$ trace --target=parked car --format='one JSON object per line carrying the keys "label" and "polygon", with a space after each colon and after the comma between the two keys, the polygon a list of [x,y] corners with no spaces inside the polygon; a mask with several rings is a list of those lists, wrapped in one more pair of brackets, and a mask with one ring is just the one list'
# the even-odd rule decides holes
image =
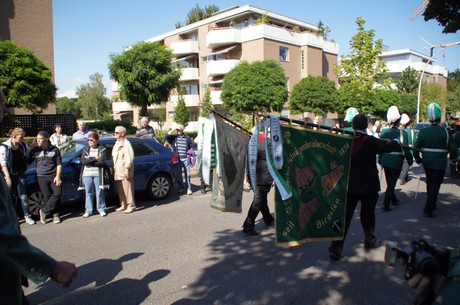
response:
{"label": "parked car", "polygon": [[[179,177],[179,171],[178,156],[159,143],[155,140],[151,139],[127,138],[130,142],[133,148],[135,156],[134,161],[134,185],[135,191],[145,191],[151,199],[158,200],[167,197]],[[78,191],[80,171],[82,166],[80,158],[82,150],[87,144],[86,140],[73,140],[59,147],[62,158],[62,172],[61,176],[62,184],[62,195],[61,200],[64,205],[73,202],[84,201],[85,195],[85,191]],[[32,213],[38,214],[38,210],[43,206],[42,200],[43,196],[39,189],[34,164],[27,169],[26,175],[27,189],[28,187],[30,209]],[[111,157],[112,150],[116,140],[114,137],[101,137],[99,143],[107,147],[107,165],[110,169],[113,164]],[[117,191],[112,182],[111,188],[106,192],[107,196],[113,195]]]}
{"label": "parked car", "polygon": [[413,126],[414,136],[413,142],[415,143],[416,138],[417,140],[418,132],[422,129],[430,126],[432,124],[429,122],[419,122]]}

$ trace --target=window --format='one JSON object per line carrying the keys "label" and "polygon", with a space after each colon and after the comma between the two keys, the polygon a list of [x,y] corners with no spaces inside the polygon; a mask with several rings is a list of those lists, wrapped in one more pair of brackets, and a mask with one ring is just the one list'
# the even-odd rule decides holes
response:
{"label": "window", "polygon": [[285,61],[285,62],[289,61],[289,49],[286,47],[280,47],[280,52],[279,57],[280,55],[280,61]]}
{"label": "window", "polygon": [[304,50],[302,50],[301,53],[301,68],[303,71],[304,67]]}
{"label": "window", "polygon": [[145,156],[154,156],[159,154],[158,151],[155,150],[149,146],[142,143],[132,143],[132,147],[134,152],[134,154],[136,157]]}

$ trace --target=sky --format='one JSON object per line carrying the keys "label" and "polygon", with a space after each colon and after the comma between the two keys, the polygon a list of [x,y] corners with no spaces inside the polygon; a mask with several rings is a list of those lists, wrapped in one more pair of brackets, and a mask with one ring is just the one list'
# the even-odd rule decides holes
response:
{"label": "sky", "polygon": [[[460,31],[454,34],[442,34],[443,29],[436,20],[424,21],[422,14],[418,15],[414,21],[409,19],[424,0],[388,0],[384,1],[352,0],[345,1],[341,0],[316,1],[306,0],[275,0],[247,1],[231,0],[202,1],[172,0],[168,1],[138,0],[53,0],[54,49],[55,63],[55,78],[58,89],[58,97],[76,97],[75,92],[77,87],[89,83],[89,76],[95,73],[102,74],[107,97],[112,97],[112,90],[108,67],[111,54],[121,54],[126,47],[173,30],[177,22],[184,22],[189,11],[198,4],[202,9],[207,5],[217,5],[221,10],[235,6],[250,5],[315,25],[320,21],[331,30],[328,36],[339,44],[339,57],[349,54],[350,39],[357,33],[356,18],[361,17],[365,20],[364,29],[375,31],[375,40],[380,39],[392,50],[410,49],[429,56],[428,45],[422,37],[433,46],[460,41]],[[434,48],[436,64],[445,66],[450,72],[460,68],[460,45],[443,49]]]}

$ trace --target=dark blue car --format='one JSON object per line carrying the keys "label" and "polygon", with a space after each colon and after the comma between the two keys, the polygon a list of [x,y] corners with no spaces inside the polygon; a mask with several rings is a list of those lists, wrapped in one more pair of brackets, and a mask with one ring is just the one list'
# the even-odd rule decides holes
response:
{"label": "dark blue car", "polygon": [[[130,142],[134,151],[134,183],[135,191],[145,191],[151,199],[156,200],[162,199],[166,197],[174,186],[179,176],[179,171],[178,156],[162,145],[155,140],[151,139],[127,138]],[[67,143],[59,148],[62,156],[62,172],[61,176],[62,184],[62,194],[61,201],[65,203],[79,201],[84,201],[85,195],[85,191],[78,191],[80,170],[81,166],[80,156],[83,149],[87,144],[87,140],[75,140]],[[30,209],[32,213],[36,214],[43,205],[42,198],[43,196],[39,189],[35,172],[35,167],[33,163],[28,169],[26,173],[26,178],[29,195],[29,199]],[[111,157],[112,150],[116,140],[114,137],[101,137],[99,143],[107,147],[107,159],[106,163],[108,167],[112,167],[113,163]],[[115,191],[113,184],[105,195],[112,195]]]}

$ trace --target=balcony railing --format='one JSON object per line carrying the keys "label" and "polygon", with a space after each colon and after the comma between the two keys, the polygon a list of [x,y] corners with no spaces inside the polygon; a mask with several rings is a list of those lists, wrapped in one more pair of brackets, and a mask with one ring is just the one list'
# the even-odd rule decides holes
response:
{"label": "balcony railing", "polygon": [[180,81],[186,81],[195,80],[199,80],[199,69],[197,68],[182,68],[182,75],[181,73]]}
{"label": "balcony railing", "polygon": [[172,42],[170,46],[174,55],[179,56],[177,55],[182,55],[198,53],[199,52],[198,41],[187,40],[185,41],[180,41]]}
{"label": "balcony railing", "polygon": [[[198,94],[195,94],[191,95],[184,95],[184,101],[187,107],[191,107],[198,106],[198,105],[200,102],[200,98]],[[177,95],[173,95],[175,96],[171,96],[171,101],[174,107],[178,106],[177,105],[179,96]]]}
{"label": "balcony railing", "polygon": [[222,100],[220,98],[222,91],[218,90],[220,91],[211,91],[210,93],[211,99],[211,103],[214,105],[220,105],[222,104]]}
{"label": "balcony railing", "polygon": [[207,76],[210,77],[227,74],[230,70],[240,63],[240,60],[232,59],[228,60],[221,60],[211,61],[207,62]]}

